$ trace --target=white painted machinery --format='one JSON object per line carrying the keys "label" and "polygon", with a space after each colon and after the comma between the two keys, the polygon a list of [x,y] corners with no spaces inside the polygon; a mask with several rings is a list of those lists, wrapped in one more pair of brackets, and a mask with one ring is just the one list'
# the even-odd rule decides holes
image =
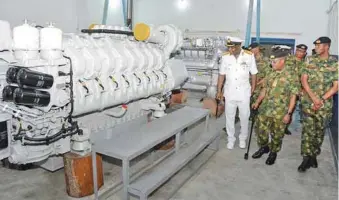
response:
{"label": "white painted machinery", "polygon": [[182,32],[173,25],[151,26],[144,24],[137,24],[133,32],[125,27],[118,27],[97,25],[83,31],[79,34],[72,33],[67,34],[52,25],[38,29],[30,24],[26,23],[11,30],[8,22],[0,21],[0,89],[1,93],[0,98],[0,159],[8,159],[9,163],[20,164],[43,162],[42,167],[51,170],[56,170],[64,165],[55,165],[54,157],[72,150],[82,154],[90,151],[90,145],[89,138],[95,137],[96,133],[145,115],[153,111],[155,117],[164,116],[165,104],[172,90],[181,87],[188,77],[188,73],[182,60],[172,58],[172,54],[181,48],[183,40]]}
{"label": "white painted machinery", "polygon": [[193,90],[206,92],[206,95],[210,97],[215,98],[217,90],[217,83],[219,67],[219,61],[223,53],[226,49],[225,44],[225,37],[191,37],[185,38],[183,45],[180,50],[180,54],[175,57],[183,60],[185,64],[189,74],[189,79],[187,83],[182,88]]}

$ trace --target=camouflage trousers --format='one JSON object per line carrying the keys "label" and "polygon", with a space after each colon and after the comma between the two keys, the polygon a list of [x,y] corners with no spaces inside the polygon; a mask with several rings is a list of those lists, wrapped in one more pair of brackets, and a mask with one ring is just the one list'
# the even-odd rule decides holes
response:
{"label": "camouflage trousers", "polygon": [[[286,124],[283,123],[282,119],[277,119],[270,117],[264,116],[259,114],[256,122],[256,126],[257,142],[259,147],[269,146],[271,152],[279,152],[281,149],[283,140],[285,133]],[[271,142],[269,142],[269,135],[271,135]]]}
{"label": "camouflage trousers", "polygon": [[301,145],[301,155],[304,156],[314,156],[319,155],[321,150],[321,146],[324,140],[324,135],[326,127],[327,119],[319,115],[311,115],[304,113],[303,114],[302,128]]}

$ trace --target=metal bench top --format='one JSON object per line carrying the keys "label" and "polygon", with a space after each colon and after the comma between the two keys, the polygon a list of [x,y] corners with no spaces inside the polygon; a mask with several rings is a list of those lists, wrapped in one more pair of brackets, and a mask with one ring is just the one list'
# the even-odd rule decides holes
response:
{"label": "metal bench top", "polygon": [[137,130],[132,130],[129,132],[123,132],[118,134],[113,137],[108,139],[104,138],[96,138],[95,142],[93,147],[95,152],[99,153],[119,159],[130,160],[144,153],[156,145],[179,132],[183,129],[193,124],[207,116],[210,112],[206,109],[189,107],[186,106],[167,115],[161,118],[155,120],[142,126]]}

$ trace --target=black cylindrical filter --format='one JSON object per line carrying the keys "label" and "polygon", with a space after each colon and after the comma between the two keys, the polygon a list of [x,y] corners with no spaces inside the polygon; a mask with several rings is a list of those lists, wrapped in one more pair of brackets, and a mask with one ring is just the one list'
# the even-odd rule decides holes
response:
{"label": "black cylindrical filter", "polygon": [[53,84],[54,80],[53,76],[51,76],[51,75],[33,71],[26,69],[23,68],[19,70],[17,74],[17,83],[22,86],[24,85],[26,86],[42,88],[47,89],[51,88]]}
{"label": "black cylindrical filter", "polygon": [[5,86],[2,92],[2,95],[3,101],[13,101],[14,91],[14,90],[19,87],[12,86],[6,85],[8,86]]}
{"label": "black cylindrical filter", "polygon": [[10,67],[7,71],[6,75],[6,79],[8,83],[17,83],[17,74],[20,69],[21,68],[14,67]]}
{"label": "black cylindrical filter", "polygon": [[49,92],[30,89],[16,88],[14,92],[14,103],[22,105],[31,106],[38,106],[43,107],[49,105],[50,101],[50,94],[48,93]]}

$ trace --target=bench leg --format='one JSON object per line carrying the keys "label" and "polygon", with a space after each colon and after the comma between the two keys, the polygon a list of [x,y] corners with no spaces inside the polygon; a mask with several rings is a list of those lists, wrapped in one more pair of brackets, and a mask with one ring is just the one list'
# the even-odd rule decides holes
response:
{"label": "bench leg", "polygon": [[209,128],[209,117],[210,119],[209,115],[206,116],[205,125],[205,132],[208,132]]}
{"label": "bench leg", "polygon": [[212,142],[208,147],[208,149],[218,151],[219,149],[219,147],[221,135],[219,134]]}
{"label": "bench leg", "polygon": [[129,200],[129,194],[128,190],[129,182],[129,160],[123,160],[122,167],[123,165],[123,200]]}
{"label": "bench leg", "polygon": [[97,176],[97,172],[96,157],[96,153],[93,147],[92,149],[92,170],[93,180],[93,184],[94,190],[95,200],[98,200],[98,189]]}
{"label": "bench leg", "polygon": [[180,147],[180,142],[181,144],[180,140],[181,132],[180,132],[176,134],[175,139],[175,149],[176,153],[179,151]]}
{"label": "bench leg", "polygon": [[140,196],[140,200],[147,200],[148,199],[148,195],[147,194],[143,194],[141,195]]}

